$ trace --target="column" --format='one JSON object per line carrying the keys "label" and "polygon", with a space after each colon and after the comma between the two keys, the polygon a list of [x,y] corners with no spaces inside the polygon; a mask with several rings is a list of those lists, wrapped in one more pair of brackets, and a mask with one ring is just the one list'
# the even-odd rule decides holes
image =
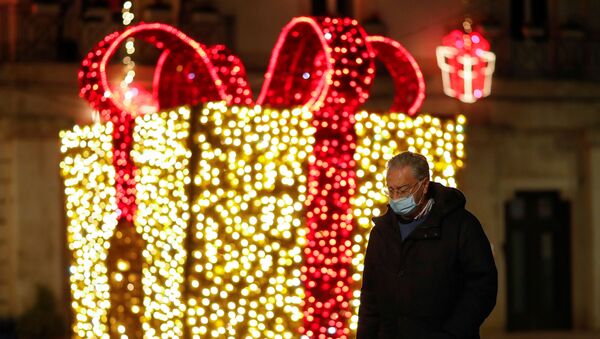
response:
{"label": "column", "polygon": [[14,180],[12,180],[13,172],[12,168],[13,164],[13,144],[5,135],[8,131],[9,126],[6,122],[7,119],[0,119],[0,318],[9,318],[15,316],[16,300],[15,296],[16,280],[16,252],[14,242],[14,229],[13,214]]}
{"label": "column", "polygon": [[17,5],[17,0],[0,0],[0,61],[14,61],[16,57],[17,22],[17,18],[16,17],[17,13],[16,9]]}
{"label": "column", "polygon": [[590,327],[594,329],[600,329],[600,129],[588,130],[589,160],[589,193],[590,201],[589,206],[590,228],[591,232],[590,236],[591,242],[591,268],[591,295],[589,300],[591,308],[590,311]]}

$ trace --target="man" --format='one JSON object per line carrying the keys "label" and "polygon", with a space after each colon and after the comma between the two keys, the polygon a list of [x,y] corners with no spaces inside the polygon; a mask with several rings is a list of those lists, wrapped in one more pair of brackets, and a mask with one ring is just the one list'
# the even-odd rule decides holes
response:
{"label": "man", "polygon": [[497,290],[497,273],[490,244],[477,218],[465,209],[465,197],[460,191],[429,181],[429,167],[425,156],[409,152],[404,152],[393,157],[386,165],[386,193],[389,198],[388,210],[384,215],[373,218],[374,224],[366,251],[360,302],[357,339],[381,338],[432,339],[436,338],[467,339],[479,338],[479,328],[495,306]]}

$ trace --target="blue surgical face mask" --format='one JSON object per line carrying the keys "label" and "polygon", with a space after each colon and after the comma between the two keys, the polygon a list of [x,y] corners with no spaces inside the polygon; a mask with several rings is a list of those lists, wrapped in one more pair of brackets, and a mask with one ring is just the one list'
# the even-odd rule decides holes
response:
{"label": "blue surgical face mask", "polygon": [[[395,213],[400,215],[405,216],[409,215],[416,208],[418,204],[414,201],[414,192],[406,197],[397,199],[390,199],[389,204],[392,209]],[[421,184],[419,182],[419,187]]]}
{"label": "blue surgical face mask", "polygon": [[411,213],[415,209],[417,205],[414,199],[414,195],[412,194],[404,198],[400,198],[396,200],[390,200],[389,204],[392,209],[395,213],[400,215],[405,216]]}

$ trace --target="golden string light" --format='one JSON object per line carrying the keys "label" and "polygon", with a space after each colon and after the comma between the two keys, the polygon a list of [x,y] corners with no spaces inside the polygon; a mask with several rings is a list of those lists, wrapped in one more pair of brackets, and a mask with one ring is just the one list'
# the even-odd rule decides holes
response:
{"label": "golden string light", "polygon": [[190,110],[184,106],[176,110],[145,115],[137,119],[133,134],[134,148],[132,155],[138,171],[136,188],[138,208],[135,220],[136,230],[148,244],[141,254],[145,264],[142,281],[144,292],[143,312],[141,317],[145,336],[152,337],[170,338],[183,336],[185,305],[183,294],[184,282],[184,266],[187,256],[185,245],[187,224],[190,217],[186,186],[190,183],[189,160],[191,153],[188,144]]}
{"label": "golden string light", "polygon": [[194,226],[189,282],[191,291],[188,303],[188,321],[194,338],[248,337],[253,338],[295,338],[302,319],[303,286],[300,280],[305,234],[303,219],[303,210],[306,193],[306,161],[312,150],[314,128],[309,125],[311,114],[307,110],[295,109],[280,111],[260,108],[228,107],[222,103],[208,104],[200,116],[194,140],[198,148],[197,170],[193,179],[196,195],[192,207]]}
{"label": "golden string light", "polygon": [[108,311],[110,307],[110,293],[107,264],[106,260],[110,245],[109,240],[112,236],[117,225],[116,202],[114,184],[115,173],[112,164],[112,123],[104,125],[96,124],[80,128],[76,125],[73,130],[60,133],[63,157],[60,165],[65,187],[68,246],[73,258],[69,267],[72,298],[71,305],[75,313],[73,320],[73,335],[83,338],[108,337]]}
{"label": "golden string light", "polygon": [[[124,94],[124,100],[126,105],[130,104],[135,94],[128,89],[134,80],[135,76],[135,63],[133,60],[133,55],[135,52],[135,38],[127,38],[125,45],[126,54],[123,58],[122,62],[125,66],[125,76],[120,84],[121,89]],[[133,12],[133,2],[128,0],[123,3],[122,10],[122,23],[125,28],[132,23],[135,16]]]}

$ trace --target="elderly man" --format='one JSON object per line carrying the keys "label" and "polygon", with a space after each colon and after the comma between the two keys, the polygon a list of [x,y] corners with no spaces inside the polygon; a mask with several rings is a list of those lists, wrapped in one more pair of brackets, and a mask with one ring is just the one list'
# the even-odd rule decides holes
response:
{"label": "elderly man", "polygon": [[453,338],[468,339],[479,338],[479,328],[495,306],[497,290],[497,273],[490,244],[477,218],[465,209],[465,197],[460,191],[430,181],[428,163],[423,155],[405,152],[393,157],[386,166],[386,193],[389,198],[388,210],[384,215],[373,218],[374,226],[371,231],[365,258],[360,302],[357,339],[381,338],[432,339]]}

